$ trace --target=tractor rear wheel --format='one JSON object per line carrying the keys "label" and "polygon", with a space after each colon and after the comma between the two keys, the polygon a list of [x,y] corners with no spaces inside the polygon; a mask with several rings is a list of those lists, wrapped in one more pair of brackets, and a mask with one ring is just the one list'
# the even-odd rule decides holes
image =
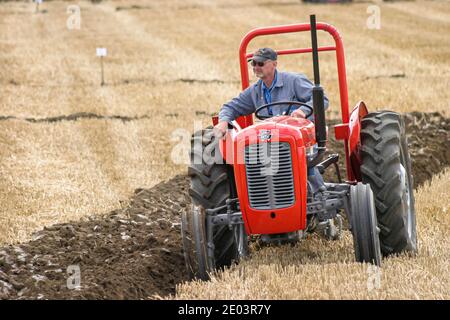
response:
{"label": "tractor rear wheel", "polygon": [[380,266],[381,264],[381,256],[379,236],[379,230],[377,226],[377,222],[375,206],[373,194],[369,184],[357,183],[357,185],[352,185],[350,188],[350,218],[351,228],[354,241],[355,255],[357,262],[368,262]]}
{"label": "tractor rear wheel", "polygon": [[370,184],[374,194],[379,228],[381,229],[380,236],[381,250],[384,256],[405,251],[415,253],[417,249],[416,222],[413,189],[413,180],[411,172],[411,163],[408,148],[403,118],[397,113],[389,111],[381,111],[367,114],[362,120],[361,137],[361,147],[360,151],[362,163],[361,170],[362,182]]}
{"label": "tractor rear wheel", "polygon": [[[226,204],[226,200],[235,197],[234,177],[232,167],[224,163],[220,153],[216,147],[218,142],[213,134],[212,128],[195,132],[191,140],[191,163],[188,169],[191,183],[189,192],[192,200],[191,210],[182,213],[182,236],[186,266],[191,279],[209,280],[209,274],[220,268],[231,265],[233,261],[237,261],[248,253],[248,238],[243,224],[235,225],[230,228],[226,225],[214,226],[212,230],[213,236],[213,250],[208,250],[208,243],[207,243],[209,228],[205,210],[215,208]],[[218,213],[227,213],[223,211]]]}

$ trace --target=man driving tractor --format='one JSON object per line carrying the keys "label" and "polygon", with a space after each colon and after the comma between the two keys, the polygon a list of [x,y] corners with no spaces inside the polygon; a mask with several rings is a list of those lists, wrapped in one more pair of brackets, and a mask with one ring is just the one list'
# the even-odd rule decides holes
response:
{"label": "man driving tractor", "polygon": [[[243,92],[222,107],[218,117],[212,117],[214,129],[208,128],[196,131],[191,138],[191,163],[188,168],[190,179],[189,193],[192,201],[191,209],[182,211],[181,226],[186,267],[191,278],[208,280],[211,273],[233,264],[249,254],[249,236],[259,236],[262,243],[296,243],[312,232],[322,232],[328,240],[338,240],[343,228],[342,213],[346,216],[352,234],[356,261],[381,266],[382,257],[403,252],[417,253],[417,242],[413,182],[404,120],[400,114],[389,110],[370,112],[361,99],[350,113],[342,38],[335,27],[326,23],[316,23],[316,15],[310,15],[310,22],[253,29],[244,36],[239,47],[239,57]],[[329,105],[321,87],[318,55],[318,51],[335,51],[336,55],[342,122],[334,126],[335,139],[343,142],[347,179],[343,182],[339,173],[339,154],[331,154],[324,158],[327,147],[327,125],[324,109]],[[311,48],[297,48],[280,50],[278,54],[292,54],[312,52],[314,76],[314,86],[304,75],[277,71],[277,52],[267,48],[260,49],[251,55],[246,54],[249,42],[259,36],[303,32],[311,32]],[[334,38],[335,47],[317,47],[317,30],[323,30]],[[320,173],[334,164],[339,182],[324,183]],[[258,81],[249,87],[247,60],[251,62]],[[262,122],[253,123],[252,113]],[[227,140],[218,141],[224,134]]]}
{"label": "man driving tractor", "polygon": [[[230,101],[224,104],[219,113],[219,122],[214,128],[216,136],[220,137],[224,136],[228,127],[228,123],[234,120],[240,116],[251,114],[259,107],[265,104],[282,101],[298,101],[312,106],[312,100],[313,84],[305,75],[296,73],[277,71],[277,54],[272,48],[261,48],[254,53],[252,58],[248,60],[251,64],[255,75],[259,80]],[[317,168],[308,171],[308,180],[310,184],[311,190],[314,194],[323,184],[323,180]],[[280,115],[288,109],[288,105],[279,105],[270,107],[265,110],[267,116],[275,116]],[[290,115],[294,117],[304,118],[309,111],[306,107],[291,106],[291,110],[295,110]],[[324,95],[324,109],[328,107],[328,98]],[[312,114],[308,120],[314,121]]]}

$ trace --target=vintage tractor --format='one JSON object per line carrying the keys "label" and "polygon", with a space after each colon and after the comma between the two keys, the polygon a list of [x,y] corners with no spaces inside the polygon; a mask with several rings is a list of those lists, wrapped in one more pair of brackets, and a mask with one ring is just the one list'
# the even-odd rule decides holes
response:
{"label": "vintage tractor", "polygon": [[[260,28],[251,31],[242,39],[239,54],[243,90],[249,86],[247,59],[253,55],[246,52],[249,41],[258,36],[311,31],[312,48],[278,50],[278,55],[312,52],[314,73],[313,106],[297,101],[284,101],[263,105],[256,110],[255,117],[263,121],[253,124],[252,115],[243,116],[230,123],[225,139],[218,139],[211,128],[194,133],[192,138],[191,161],[188,172],[191,179],[190,194],[192,201],[191,209],[182,214],[182,236],[186,265],[191,278],[207,280],[211,272],[229,265],[247,255],[249,236],[253,234],[265,243],[298,241],[308,232],[321,230],[331,239],[338,238],[344,213],[353,236],[356,260],[380,266],[382,256],[404,252],[417,252],[417,245],[413,185],[410,160],[403,119],[399,114],[391,111],[369,112],[361,100],[349,114],[344,53],[341,37],[334,27],[325,23],[316,23],[312,14],[310,23]],[[337,163],[339,157],[336,153],[325,157],[327,134],[324,107],[324,93],[320,85],[318,51],[336,51],[342,123],[334,126],[335,138],[343,141],[346,165],[347,181],[341,181]],[[316,167],[322,174],[332,163],[340,180],[336,183],[324,182],[318,191],[312,192],[309,180]],[[323,30],[333,37],[336,46],[317,47],[317,30]],[[300,105],[306,106],[314,116],[314,121],[289,116],[290,112]],[[264,116],[261,111],[273,105],[282,105],[286,108],[282,114],[271,117]],[[217,117],[213,117],[213,124],[217,124]]]}

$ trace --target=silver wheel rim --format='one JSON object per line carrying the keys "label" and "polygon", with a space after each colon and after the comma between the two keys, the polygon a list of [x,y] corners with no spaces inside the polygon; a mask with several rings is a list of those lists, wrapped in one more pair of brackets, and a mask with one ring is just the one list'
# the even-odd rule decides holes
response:
{"label": "silver wheel rim", "polygon": [[412,237],[412,227],[413,229],[412,222],[411,197],[410,192],[409,183],[406,170],[404,166],[400,163],[400,168],[401,176],[400,174],[402,188],[404,188],[403,197],[404,206],[406,203],[406,215],[403,217],[407,217],[405,222],[407,226],[407,230],[409,239],[413,238]]}
{"label": "silver wheel rim", "polygon": [[245,256],[246,252],[245,247],[245,235],[244,237],[245,230],[243,230],[244,226],[243,224],[240,224],[234,227],[234,235],[239,257],[241,257]]}

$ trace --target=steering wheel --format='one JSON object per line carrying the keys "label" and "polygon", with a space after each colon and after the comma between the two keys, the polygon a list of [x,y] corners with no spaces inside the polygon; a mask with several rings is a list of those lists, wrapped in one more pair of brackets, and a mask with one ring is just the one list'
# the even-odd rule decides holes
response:
{"label": "steering wheel", "polygon": [[267,108],[271,106],[278,105],[289,104],[289,105],[288,109],[281,115],[289,115],[293,105],[302,106],[303,106],[307,107],[310,111],[309,113],[305,115],[305,119],[306,118],[310,117],[313,113],[313,108],[309,105],[308,104],[296,101],[278,101],[280,102],[275,102],[263,105],[257,108],[255,112],[255,116],[259,119],[262,120],[267,119],[272,117],[274,116],[268,115],[263,115],[259,114],[262,110]]}

